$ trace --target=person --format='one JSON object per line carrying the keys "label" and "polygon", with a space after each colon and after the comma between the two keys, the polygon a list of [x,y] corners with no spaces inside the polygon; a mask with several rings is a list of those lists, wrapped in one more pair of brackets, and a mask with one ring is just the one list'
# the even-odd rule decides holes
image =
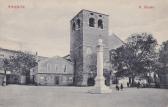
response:
{"label": "person", "polygon": [[121,82],[120,89],[123,90],[123,84]]}
{"label": "person", "polygon": [[3,79],[2,86],[5,86],[6,85],[4,80]]}
{"label": "person", "polygon": [[140,82],[138,82],[137,87],[138,88],[140,88]]}
{"label": "person", "polygon": [[127,87],[129,87],[129,82],[127,82]]}
{"label": "person", "polygon": [[119,87],[117,83],[116,86],[116,90],[119,91]]}

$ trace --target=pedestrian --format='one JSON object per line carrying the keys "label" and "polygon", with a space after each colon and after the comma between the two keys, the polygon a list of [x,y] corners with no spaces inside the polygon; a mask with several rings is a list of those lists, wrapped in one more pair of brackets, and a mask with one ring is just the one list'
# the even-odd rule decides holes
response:
{"label": "pedestrian", "polygon": [[4,80],[3,79],[2,86],[5,86],[6,85]]}
{"label": "pedestrian", "polygon": [[138,82],[137,87],[138,88],[140,88],[140,82]]}
{"label": "pedestrian", "polygon": [[121,82],[120,89],[123,90],[123,84]]}
{"label": "pedestrian", "polygon": [[119,87],[117,83],[116,86],[116,90],[119,91]]}
{"label": "pedestrian", "polygon": [[129,87],[129,82],[127,82],[127,87]]}

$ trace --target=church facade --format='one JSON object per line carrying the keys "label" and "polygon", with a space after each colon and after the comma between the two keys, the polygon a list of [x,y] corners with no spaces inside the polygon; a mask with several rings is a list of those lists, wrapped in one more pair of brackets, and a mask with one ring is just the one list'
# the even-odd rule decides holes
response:
{"label": "church facade", "polygon": [[[36,69],[34,75],[33,74],[35,81],[36,85],[64,85],[68,86],[69,85],[73,85],[73,75],[74,73],[73,66],[72,62],[69,61],[61,57],[55,56],[56,57],[49,58],[38,63],[38,67],[36,68],[34,69]],[[36,72],[37,71],[39,72]]]}

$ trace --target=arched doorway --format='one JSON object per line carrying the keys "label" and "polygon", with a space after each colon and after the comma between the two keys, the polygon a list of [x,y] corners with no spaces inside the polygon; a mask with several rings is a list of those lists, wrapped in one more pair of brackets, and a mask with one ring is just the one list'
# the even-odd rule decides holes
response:
{"label": "arched doorway", "polygon": [[88,81],[87,82],[88,86],[94,86],[95,85],[95,81],[94,78],[88,78]]}

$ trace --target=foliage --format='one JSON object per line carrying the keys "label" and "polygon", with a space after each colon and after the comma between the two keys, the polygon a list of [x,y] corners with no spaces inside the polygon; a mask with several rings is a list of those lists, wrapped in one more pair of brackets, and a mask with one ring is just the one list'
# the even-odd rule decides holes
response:
{"label": "foliage", "polygon": [[8,58],[3,59],[4,63],[3,66],[5,70],[8,70],[12,72],[10,73],[16,74],[20,74],[25,75],[31,71],[29,70],[37,65],[36,58],[36,56],[31,54],[22,52],[18,52],[15,56],[11,56]]}
{"label": "foliage", "polygon": [[154,66],[157,61],[158,57],[157,58],[157,53],[155,52],[157,44],[156,38],[155,40],[152,35],[153,34],[142,33],[140,34],[133,34],[128,38],[126,43],[120,47],[114,50],[111,50],[111,62],[114,67],[114,68],[117,72],[116,75],[119,76],[128,76],[133,78],[138,75],[146,75],[148,71],[149,72],[153,70],[155,70],[155,68]]}

